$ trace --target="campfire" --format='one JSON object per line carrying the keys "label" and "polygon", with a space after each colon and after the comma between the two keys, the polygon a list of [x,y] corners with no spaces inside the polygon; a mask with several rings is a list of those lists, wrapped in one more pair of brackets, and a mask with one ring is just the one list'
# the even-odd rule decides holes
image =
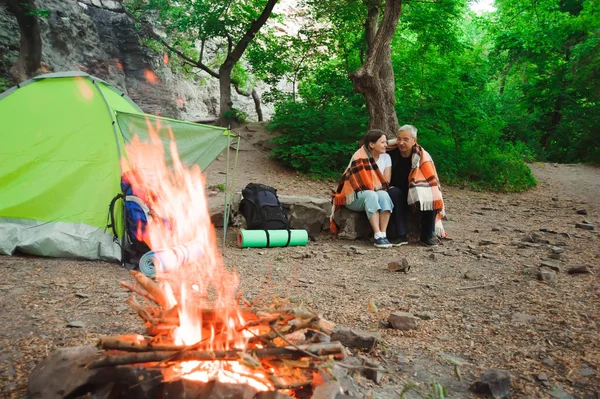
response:
{"label": "campfire", "polygon": [[[124,287],[142,297],[149,303],[142,307],[133,296],[126,301],[144,321],[149,339],[137,334],[102,338],[97,346],[104,350],[103,355],[88,366],[95,368],[142,364],[161,370],[164,381],[188,380],[204,382],[216,381],[229,384],[245,384],[257,391],[278,391],[290,395],[294,395],[327,379],[327,373],[333,364],[331,360],[344,358],[344,347],[338,342],[330,342],[331,325],[315,314],[305,310],[291,307],[279,300],[252,304],[246,303],[234,308],[205,308],[189,306],[195,317],[186,320],[197,320],[193,327],[186,330],[178,303],[169,308],[166,296],[160,286],[139,272],[132,271],[136,284],[121,282]],[[194,332],[195,343],[180,337],[180,330]]]}
{"label": "campfire", "polygon": [[[128,173],[135,195],[145,200],[153,213],[145,230],[138,229],[138,233],[150,248],[161,253],[156,269],[156,282],[139,272],[132,271],[132,281],[122,281],[121,285],[132,294],[126,302],[144,322],[146,336],[136,334],[106,337],[99,340],[96,353],[89,354],[84,367],[96,376],[93,381],[117,381],[121,397],[136,397],[132,392],[136,389],[156,394],[138,397],[229,397],[253,398],[261,392],[278,392],[284,397],[311,397],[314,388],[328,379],[335,360],[343,358],[345,348],[338,342],[329,342],[332,326],[314,313],[294,307],[286,301],[276,298],[266,298],[247,303],[238,292],[239,276],[225,267],[216,242],[216,235],[209,215],[203,177],[198,167],[186,168],[180,161],[173,140],[170,147],[172,165],[166,165],[160,127],[148,124],[151,140],[148,144],[135,139],[127,145],[128,159],[122,161],[123,170]],[[215,385],[238,391],[230,396],[213,392]],[[212,389],[199,388],[211,385]]]}

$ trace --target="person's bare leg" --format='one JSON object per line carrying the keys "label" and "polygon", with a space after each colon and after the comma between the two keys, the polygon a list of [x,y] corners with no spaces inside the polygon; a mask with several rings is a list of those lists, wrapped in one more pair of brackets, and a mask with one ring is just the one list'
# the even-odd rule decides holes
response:
{"label": "person's bare leg", "polygon": [[386,232],[387,231],[387,227],[390,219],[391,213],[390,211],[386,211],[382,212],[379,212],[379,226],[382,232]]}
{"label": "person's bare leg", "polygon": [[[373,213],[370,219],[369,220],[370,223],[374,233],[378,233],[382,231],[380,227],[380,211]],[[389,214],[388,216],[388,222],[389,220]]]}

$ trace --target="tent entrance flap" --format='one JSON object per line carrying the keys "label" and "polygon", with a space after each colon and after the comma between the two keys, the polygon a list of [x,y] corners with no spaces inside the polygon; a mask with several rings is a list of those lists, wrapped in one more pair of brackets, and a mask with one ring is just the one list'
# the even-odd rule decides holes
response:
{"label": "tent entrance flap", "polygon": [[180,121],[144,114],[137,114],[122,112],[116,112],[118,124],[125,143],[129,143],[136,135],[143,141],[149,140],[151,132],[155,133],[163,142],[166,165],[172,166],[172,160],[168,145],[174,138],[180,159],[184,165],[190,167],[194,164],[198,165],[203,172],[228,145],[228,137],[233,134],[225,128]]}

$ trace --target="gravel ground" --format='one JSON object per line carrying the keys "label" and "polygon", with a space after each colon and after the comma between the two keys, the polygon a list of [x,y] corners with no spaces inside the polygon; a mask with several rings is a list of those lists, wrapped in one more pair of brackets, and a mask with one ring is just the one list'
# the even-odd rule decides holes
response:
{"label": "gravel ground", "polygon": [[[355,389],[374,398],[394,398],[411,379],[425,396],[430,383],[438,382],[448,390],[448,397],[473,397],[467,388],[484,370],[495,367],[512,373],[512,397],[598,398],[600,387],[600,280],[598,276],[600,253],[600,169],[591,166],[535,164],[530,165],[540,184],[535,189],[523,194],[491,194],[450,187],[444,189],[449,219],[445,226],[451,237],[433,250],[416,244],[380,251],[367,242],[339,241],[326,235],[302,248],[240,249],[235,246],[236,229],[230,229],[223,256],[226,267],[235,268],[241,279],[240,292],[247,298],[276,295],[315,311],[336,324],[380,333],[383,341],[367,355],[387,370],[380,385],[354,374]],[[143,332],[143,324],[124,302],[127,296],[119,286],[119,280],[129,280],[128,271],[110,263],[18,256],[1,256],[0,263],[0,397],[24,398],[28,376],[35,365],[57,348],[95,343],[99,336]],[[240,152],[236,190],[253,180],[276,186],[281,193],[323,196],[332,183],[312,182],[274,164],[255,143],[265,133],[252,126],[253,141],[246,136],[246,150]],[[429,320],[421,320],[416,330],[404,332],[388,328],[386,320],[395,311],[409,312]],[[537,276],[539,266],[550,254],[552,245],[564,249],[565,259],[553,261],[559,270],[552,282],[541,282]],[[207,170],[209,186],[223,182],[226,160],[223,156]],[[388,272],[387,263],[406,258],[412,268],[408,274]],[[567,275],[570,266],[588,264],[593,274]],[[591,232],[574,226],[585,219],[597,226]],[[521,241],[535,231],[534,241],[547,240],[549,244]],[[586,209],[587,216],[575,211]]]}

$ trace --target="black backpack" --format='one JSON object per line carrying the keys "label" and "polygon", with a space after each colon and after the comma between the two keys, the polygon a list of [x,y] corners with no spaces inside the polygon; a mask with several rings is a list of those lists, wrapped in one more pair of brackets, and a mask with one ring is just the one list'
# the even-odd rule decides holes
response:
{"label": "black backpack", "polygon": [[249,183],[242,191],[243,198],[240,203],[239,210],[245,219],[249,230],[267,230],[288,229],[289,227],[287,215],[285,210],[277,197],[277,190],[272,187],[261,184]]}

